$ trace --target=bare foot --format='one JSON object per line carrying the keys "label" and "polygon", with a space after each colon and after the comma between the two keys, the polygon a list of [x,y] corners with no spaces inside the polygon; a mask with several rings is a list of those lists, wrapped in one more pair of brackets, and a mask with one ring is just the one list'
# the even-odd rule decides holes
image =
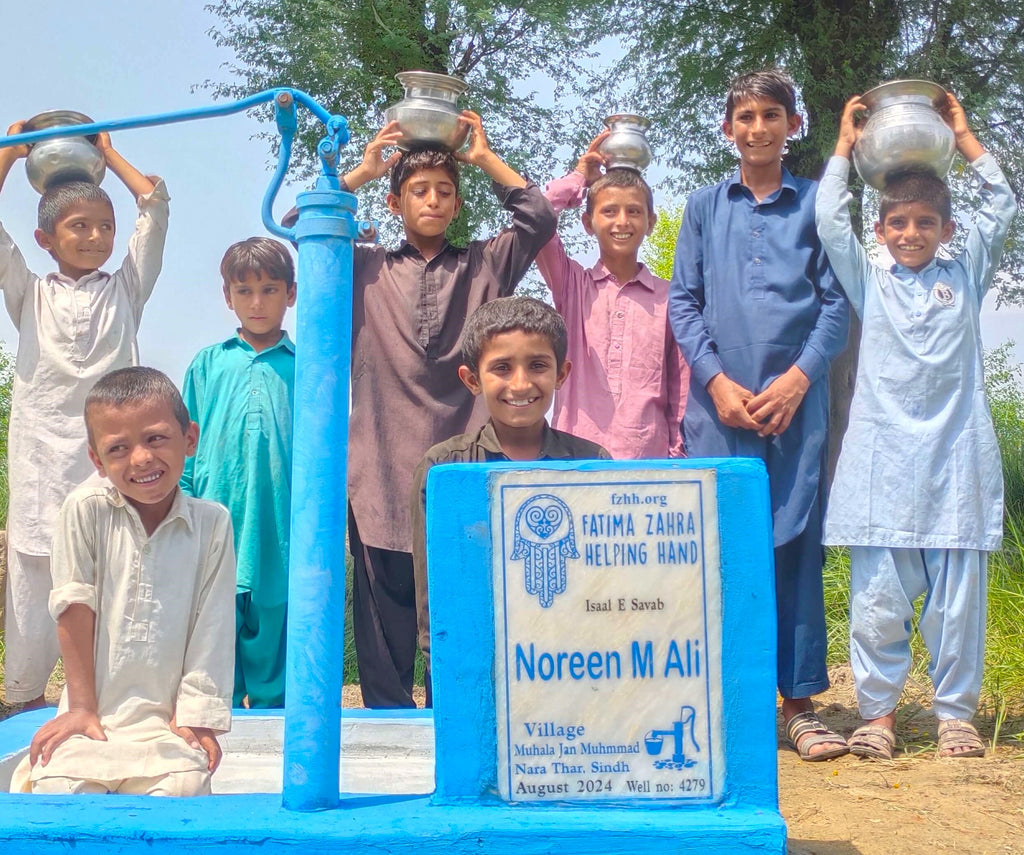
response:
{"label": "bare foot", "polygon": [[[821,742],[812,745],[804,752],[803,747],[806,741],[813,738],[813,734],[809,732],[798,738],[794,747],[802,757],[812,757],[821,753],[838,751],[846,747],[845,742]],[[783,720],[787,726],[793,717],[803,712],[814,712],[811,698],[792,699],[783,697],[782,708]]]}

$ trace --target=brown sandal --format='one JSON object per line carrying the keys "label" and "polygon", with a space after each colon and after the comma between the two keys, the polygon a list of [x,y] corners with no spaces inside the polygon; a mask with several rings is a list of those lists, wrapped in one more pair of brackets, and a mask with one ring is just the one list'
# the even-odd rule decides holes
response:
{"label": "brown sandal", "polygon": [[[845,738],[829,729],[814,711],[805,711],[794,715],[786,723],[785,727],[787,741],[797,752],[801,760],[812,762],[818,762],[842,756],[850,752]],[[809,753],[814,746],[838,742],[838,747],[815,753]]]}
{"label": "brown sandal", "polygon": [[896,742],[895,734],[891,729],[883,725],[875,725],[865,724],[855,730],[849,739],[850,753],[862,759],[892,760]]}
{"label": "brown sandal", "polygon": [[962,758],[984,757],[986,749],[984,743],[974,725],[967,720],[949,719],[940,721],[938,725],[938,752],[940,757],[957,759]]}

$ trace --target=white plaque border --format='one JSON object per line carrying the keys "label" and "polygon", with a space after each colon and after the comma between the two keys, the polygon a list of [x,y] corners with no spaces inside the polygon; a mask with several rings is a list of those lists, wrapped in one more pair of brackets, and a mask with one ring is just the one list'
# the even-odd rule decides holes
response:
{"label": "white plaque border", "polygon": [[[495,551],[492,572],[494,578],[495,670],[496,679],[498,662],[508,663],[507,600],[505,594],[508,571],[508,548],[505,523],[506,496],[513,492],[572,486],[598,487],[696,485],[699,498],[701,537],[701,582],[703,593],[704,642],[707,659],[704,690],[710,704],[705,736],[712,749],[709,758],[710,793],[697,797],[676,796],[642,799],[630,794],[614,794],[605,799],[585,799],[561,798],[557,800],[580,804],[641,803],[652,807],[661,804],[676,806],[717,804],[724,798],[724,719],[722,705],[722,673],[721,622],[713,627],[708,620],[708,565],[721,569],[721,553],[717,501],[717,471],[712,468],[675,470],[666,477],[646,477],[639,481],[633,472],[623,471],[621,477],[615,478],[612,470],[564,472],[573,478],[552,478],[553,471],[540,469],[495,473],[499,501],[491,503],[491,531],[500,533],[500,550]],[[502,799],[511,803],[546,803],[552,800],[515,797],[512,791],[512,737],[509,731],[510,709],[509,672],[506,666],[504,680],[495,679],[497,739],[496,751],[505,753],[506,778],[501,780],[499,763],[498,791]],[[715,586],[719,608],[725,605],[720,582]],[[715,537],[710,539],[705,536],[708,522],[714,525]],[[712,728],[718,721],[719,739],[712,742]],[[717,682],[718,691],[712,691],[712,679]],[[706,486],[710,488],[710,504],[707,500]]]}

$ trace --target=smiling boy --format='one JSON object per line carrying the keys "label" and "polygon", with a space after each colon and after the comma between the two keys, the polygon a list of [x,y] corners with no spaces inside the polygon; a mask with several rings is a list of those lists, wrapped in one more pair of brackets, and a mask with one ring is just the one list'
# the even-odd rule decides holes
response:
{"label": "smiling boy", "polygon": [[12,791],[44,793],[122,793],[183,796],[210,793],[210,778],[222,758],[216,734],[229,730],[232,660],[230,604],[234,575],[230,517],[222,506],[184,496],[177,486],[186,458],[195,451],[198,430],[172,383],[154,368],[127,368],[105,375],[89,393],[85,406],[90,460],[109,485],[80,487],[69,495],[61,509],[53,546],[53,587],[48,606],[57,624],[67,683],[55,718],[40,728],[12,779]]}
{"label": "smiling boy", "polygon": [[1002,468],[985,392],[982,345],[978,319],[984,297],[991,286],[1016,207],[1014,193],[994,159],[976,139],[956,98],[949,93],[943,112],[961,153],[981,182],[981,206],[962,253],[950,260],[936,255],[954,232],[949,188],[928,170],[890,175],[880,197],[876,236],[895,262],[885,269],[872,263],[851,228],[847,179],[850,157],[861,131],[856,119],[865,108],[857,96],[847,101],[833,158],[829,161],[817,198],[817,227],[840,281],[863,324],[856,385],[825,524],[825,543],[850,546],[850,651],[859,709],[865,722],[850,738],[851,752],[864,758],[891,759],[896,743],[896,709],[911,666],[910,635],[916,598],[925,593],[918,626],[929,653],[940,757],[981,757],[986,749],[971,720],[978,704],[984,657],[987,554],[1002,544]]}
{"label": "smiling boy", "polygon": [[[51,185],[40,198],[35,241],[55,260],[57,271],[40,278],[32,273],[8,233],[0,226],[0,285],[8,312],[19,335],[8,442],[10,490],[4,674],[6,701],[30,708],[44,704],[43,692],[58,655],[56,630],[47,610],[53,525],[65,496],[91,473],[81,409],[89,389],[105,372],[138,363],[137,335],[142,313],[160,271],[168,218],[168,194],[161,179],[144,176],[114,149],[107,134],[100,134],[96,142],[109,168],[133,194],[138,206],[138,216],[125,260],[112,275],[100,270],[114,251],[115,223],[111,199],[97,186],[82,181]],[[27,145],[0,148],[0,188],[15,162],[29,153]],[[25,122],[15,122],[7,134],[20,133]]]}
{"label": "smiling boy", "polygon": [[[384,154],[402,137],[396,122],[388,125],[367,145],[362,163],[343,178],[344,189],[352,190],[391,171],[387,206],[402,222],[406,238],[397,249],[360,245],[355,246],[352,324],[352,386],[348,473],[349,539],[354,562],[353,622],[362,697],[368,708],[413,707],[412,684],[416,644],[416,616],[409,497],[415,467],[429,447],[484,421],[485,415],[458,377],[460,335],[466,318],[483,303],[512,293],[538,252],[554,233],[557,219],[538,188],[517,174],[490,148],[479,115],[465,110],[461,119],[471,130],[468,148],[456,155],[432,149]],[[446,229],[461,208],[459,161],[478,167],[492,179],[492,190],[512,216],[512,225],[495,236],[457,248],[446,240]]]}
{"label": "smiling boy", "polygon": [[295,346],[282,327],[286,311],[296,303],[296,286],[291,252],[280,242],[266,237],[253,237],[228,247],[220,266],[224,299],[240,323],[235,335],[196,354],[186,373],[182,392],[191,417],[199,424],[200,437],[195,457],[187,459],[181,483],[186,494],[219,502],[231,511],[237,560],[234,705],[255,708],[281,707],[284,703],[288,565],[290,538],[292,423],[295,364]]}
{"label": "smiling boy", "polygon": [[619,168],[601,172],[604,159],[599,150],[609,131],[596,136],[572,173],[547,185],[544,193],[558,213],[587,199],[582,221],[588,234],[596,237],[601,257],[589,269],[569,257],[557,233],[538,255],[536,263],[569,329],[569,355],[575,369],[555,398],[553,422],[557,428],[601,443],[618,459],[681,457],[684,453],[681,424],[685,409],[689,374],[667,320],[668,282],[653,275],[638,259],[639,249],[657,222],[651,189],[636,170]]}
{"label": "smiling boy", "polygon": [[427,474],[432,466],[445,463],[551,459],[610,459],[608,452],[596,443],[549,427],[545,417],[553,396],[570,375],[573,366],[567,359],[567,332],[564,320],[553,308],[528,296],[497,299],[478,308],[466,323],[462,339],[462,361],[457,375],[472,395],[484,400],[491,419],[480,429],[456,436],[429,449],[415,471],[411,496],[419,644],[425,656],[428,706],[431,702],[429,609],[427,591],[426,534],[425,523]]}
{"label": "smiling boy", "polygon": [[792,80],[781,71],[769,70],[744,75],[731,82],[722,132],[735,144],[741,162],[738,172],[720,184],[695,191],[687,201],[677,247],[669,304],[669,318],[692,375],[684,425],[684,441],[690,457],[760,457],[768,471],[773,514],[776,584],[778,684],[787,736],[803,760],[823,760],[847,752],[844,738],[829,730],[813,711],[812,696],[828,688],[822,570],[821,522],[828,426],[828,368],[846,344],[848,305],[832,273],[814,227],[814,182],[792,176],[782,165],[783,147],[801,125]]}

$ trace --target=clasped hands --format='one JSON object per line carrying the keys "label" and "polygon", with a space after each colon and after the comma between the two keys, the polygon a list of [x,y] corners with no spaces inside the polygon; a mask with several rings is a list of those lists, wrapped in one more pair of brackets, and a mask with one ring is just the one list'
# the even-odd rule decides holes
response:
{"label": "clasped hands", "polygon": [[726,426],[754,431],[761,437],[781,435],[788,428],[810,385],[809,378],[795,365],[773,381],[760,393],[756,394],[730,379],[723,373],[717,374],[706,386],[715,406],[719,421]]}

